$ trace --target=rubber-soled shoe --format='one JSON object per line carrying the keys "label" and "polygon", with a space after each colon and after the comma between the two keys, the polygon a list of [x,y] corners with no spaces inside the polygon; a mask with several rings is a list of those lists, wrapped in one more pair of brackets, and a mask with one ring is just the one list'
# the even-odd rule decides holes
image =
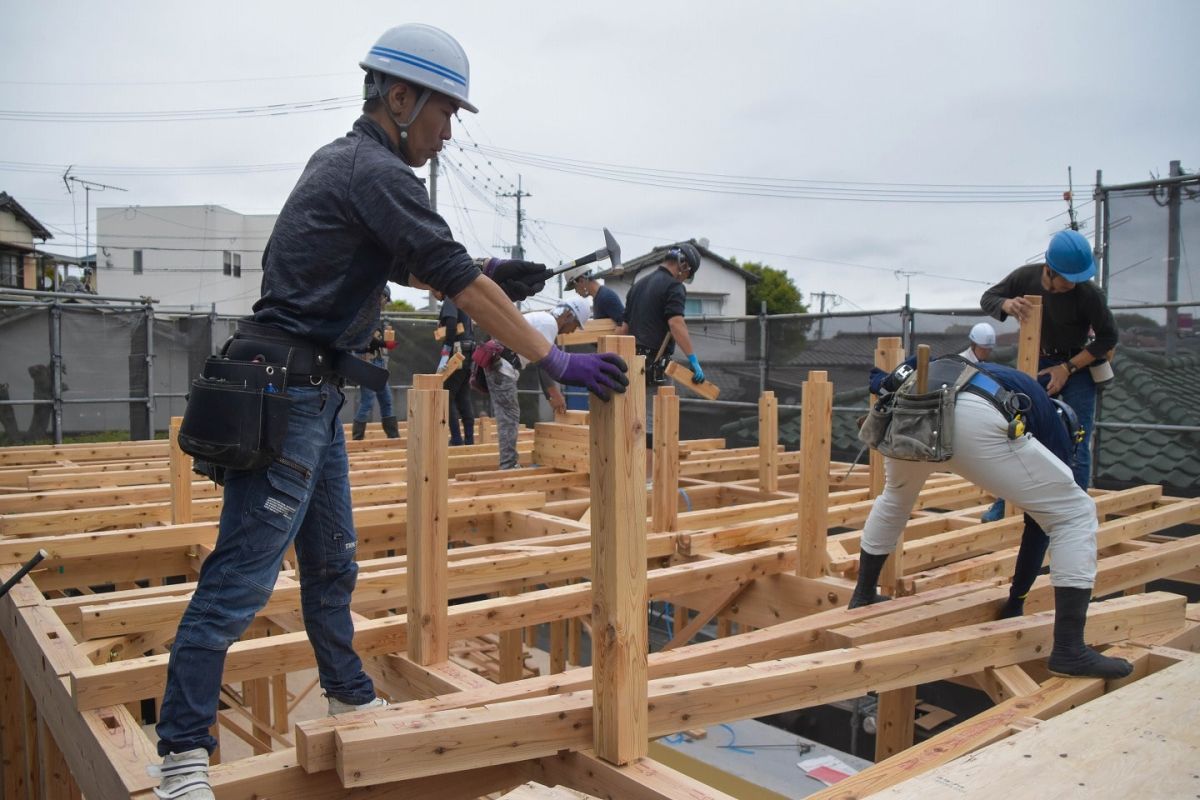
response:
{"label": "rubber-soled shoe", "polygon": [[366,703],[356,705],[343,702],[333,697],[327,697],[328,703],[328,712],[330,716],[353,712],[385,707],[388,705],[388,701],[382,697],[377,697]]}
{"label": "rubber-soled shoe", "polygon": [[162,765],[149,765],[146,770],[151,776],[161,778],[159,787],[154,789],[155,795],[162,800],[216,800],[208,779],[209,755],[205,748],[198,748],[180,753],[169,753],[163,757]]}

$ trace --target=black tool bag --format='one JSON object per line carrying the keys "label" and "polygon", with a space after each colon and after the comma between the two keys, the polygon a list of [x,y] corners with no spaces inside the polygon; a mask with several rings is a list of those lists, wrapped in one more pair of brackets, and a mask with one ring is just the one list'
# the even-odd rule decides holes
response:
{"label": "black tool bag", "polygon": [[197,463],[197,469],[219,483],[223,483],[223,469],[254,470],[264,468],[281,454],[287,430],[290,399],[287,394],[287,365],[256,361],[238,361],[214,355],[206,360],[201,376],[193,380],[179,434],[179,444],[182,450],[207,466]]}

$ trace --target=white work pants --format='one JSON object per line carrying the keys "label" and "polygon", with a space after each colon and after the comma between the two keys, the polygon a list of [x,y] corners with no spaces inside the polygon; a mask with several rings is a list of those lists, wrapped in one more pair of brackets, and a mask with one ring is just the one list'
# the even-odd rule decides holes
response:
{"label": "white work pants", "polygon": [[960,393],[956,398],[953,457],[945,462],[932,463],[885,459],[885,489],[873,506],[863,531],[862,550],[875,555],[891,553],[910,516],[911,510],[930,472],[951,470],[996,496],[1006,498],[1034,517],[1049,537],[1051,581],[1055,587],[1092,588],[1096,573],[1096,532],[1098,526],[1095,503],[1075,482],[1069,468],[1032,436],[1008,439],[1006,418],[987,400],[969,393]]}

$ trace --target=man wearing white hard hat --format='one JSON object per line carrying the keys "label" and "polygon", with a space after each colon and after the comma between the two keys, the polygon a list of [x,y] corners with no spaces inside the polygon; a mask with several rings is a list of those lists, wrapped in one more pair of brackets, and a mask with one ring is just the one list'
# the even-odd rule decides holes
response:
{"label": "man wearing white hard hat", "polygon": [[[191,455],[225,488],[217,544],[203,561],[198,583],[174,639],[159,723],[158,797],[173,800],[213,800],[208,768],[227,649],[243,635],[270,597],[286,552],[295,546],[304,624],[331,714],[383,705],[354,648],[350,601],[356,581],[356,545],[344,435],[339,416],[347,377],[373,389],[386,385],[387,372],[353,356],[368,343],[387,281],[436,290],[556,381],[583,386],[605,399],[627,386],[626,364],[614,354],[567,354],[527,323],[512,304],[540,291],[551,273],[540,263],[471,257],[431,206],[425,184],[414,172],[436,155],[451,136],[452,120],[461,110],[478,111],[469,99],[470,68],[465,51],[451,35],[429,25],[407,24],[386,30],[360,63],[365,72],[363,112],[348,133],[315,151],[281,210],[264,252],[261,296],[205,379],[203,403],[190,404],[184,416]],[[260,382],[242,400],[218,380],[221,374],[239,373]],[[271,411],[267,423],[250,413],[261,407]],[[238,434],[232,446],[220,436]]]}
{"label": "man wearing white hard hat", "polygon": [[989,360],[996,343],[996,334],[994,329],[989,323],[981,322],[973,326],[968,336],[969,346],[958,355],[973,363],[977,363]]}
{"label": "man wearing white hard hat", "polygon": [[[498,339],[490,345],[495,348],[495,355],[489,359],[485,368],[487,385],[497,426],[501,471],[518,467],[517,441],[520,422],[520,411],[518,397],[518,382],[520,371],[530,363],[529,359],[507,347]],[[563,298],[552,310],[528,312],[524,315],[526,322],[548,342],[553,343],[558,335],[576,331],[588,321],[591,311],[589,303],[583,298]],[[566,410],[565,398],[556,383],[543,377],[542,388],[553,410],[558,414]]]}

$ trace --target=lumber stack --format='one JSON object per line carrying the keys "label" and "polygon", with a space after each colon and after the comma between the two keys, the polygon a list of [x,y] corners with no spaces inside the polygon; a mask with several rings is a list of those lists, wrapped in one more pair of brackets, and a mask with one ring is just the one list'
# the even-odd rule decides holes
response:
{"label": "lumber stack", "polygon": [[[880,692],[878,765],[820,796],[861,797],[958,763],[955,759],[1005,739],[1046,750],[1071,739],[1055,724],[1077,706],[1099,727],[1120,715],[1133,726],[1149,702],[1138,687],[1180,709],[1190,708],[1200,648],[1200,607],[1145,585],[1167,577],[1200,583],[1200,537],[1175,538],[1162,533],[1200,521],[1200,500],[1171,498],[1155,485],[1095,494],[1100,525],[1097,594],[1087,639],[1135,662],[1133,678],[1115,683],[1050,677],[1043,667],[1052,632],[1052,589],[1042,577],[1028,596],[1026,617],[996,622],[1021,535],[1020,518],[978,522],[991,498],[954,474],[937,474],[926,484],[905,533],[895,601],[846,610],[871,493],[869,469],[829,462],[823,413],[813,413],[803,452],[782,452],[776,444],[730,451],[718,439],[674,443],[671,467],[627,486],[616,476],[636,474],[641,452],[593,436],[635,436],[638,402],[608,421],[577,413],[524,434],[529,466],[495,472],[495,445],[445,449],[422,407],[438,408],[440,385],[429,383],[401,440],[351,442],[360,574],[352,605],[356,648],[391,707],[333,718],[295,719],[286,679],[315,665],[299,616],[299,576],[286,561],[270,600],[225,661],[222,732],[248,742],[252,756],[223,760],[211,770],[218,797],[488,796],[726,798],[723,792],[647,758],[629,758],[639,723],[650,737]],[[140,701],[161,698],[171,641],[203,561],[216,541],[219,495],[170,468],[170,444],[166,442],[0,452],[0,472],[23,490],[0,495],[0,581],[42,547],[51,555],[0,601],[0,735],[2,796],[151,797],[154,745],[142,728]],[[995,705],[969,722],[916,745],[910,718],[918,684],[945,679],[980,689]],[[625,626],[646,616],[646,603],[673,605],[676,637],[643,657],[639,674]],[[410,508],[408,469],[424,475],[446,464],[445,496]],[[409,593],[415,606],[439,605],[438,633],[414,650]],[[609,594],[597,612],[594,535],[615,551],[602,567]],[[1086,762],[1119,765],[1118,736],[1094,743]],[[647,701],[616,712],[612,689],[634,680]],[[990,770],[946,773],[973,791],[1010,764],[1002,761]],[[589,651],[593,640],[624,648],[616,668]],[[95,475],[141,473],[146,481],[95,486]],[[769,397],[760,408],[763,430],[772,430],[774,409]],[[1167,721],[1148,713],[1142,731],[1168,731]],[[29,480],[53,477],[61,486],[30,491]],[[409,439],[432,454],[409,463]],[[136,507],[126,523],[108,512]],[[192,522],[171,516],[187,502]],[[617,732],[609,745],[597,744],[600,731]],[[1042,791],[1067,791],[1049,777]]]}

